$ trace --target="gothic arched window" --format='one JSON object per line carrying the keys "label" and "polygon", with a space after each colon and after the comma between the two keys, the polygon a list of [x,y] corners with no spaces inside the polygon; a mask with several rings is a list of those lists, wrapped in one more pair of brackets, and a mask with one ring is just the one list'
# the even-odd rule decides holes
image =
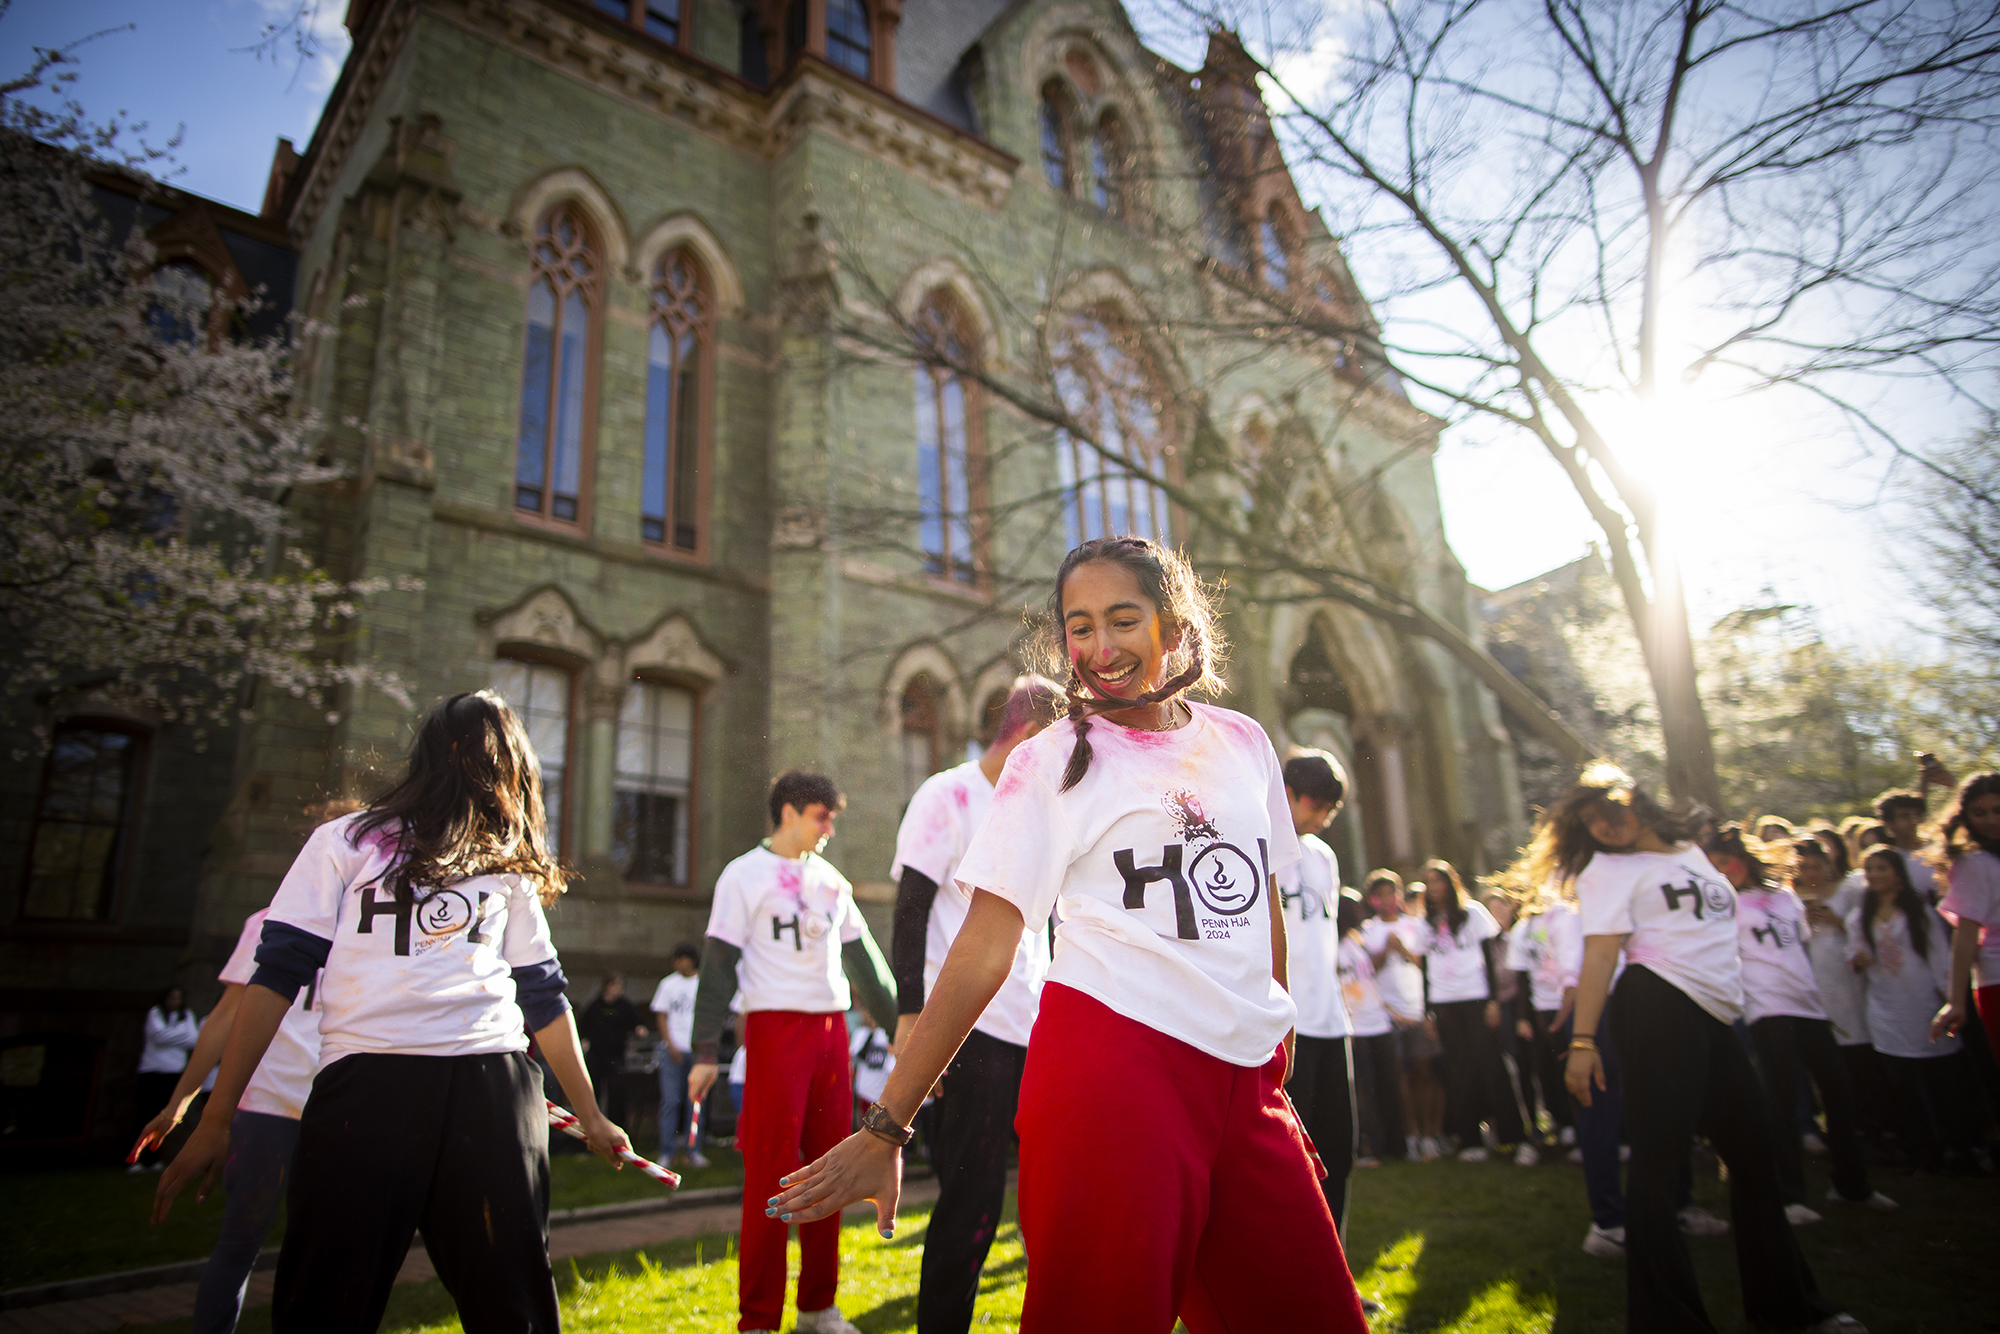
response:
{"label": "gothic arched window", "polygon": [[1054,189],[1065,192],[1069,189],[1068,132],[1067,101],[1059,84],[1052,81],[1043,87],[1040,100],[1040,113],[1041,158],[1046,179]]}
{"label": "gothic arched window", "polygon": [[1095,537],[1131,534],[1161,540],[1170,539],[1169,502],[1156,483],[1167,476],[1168,435],[1158,400],[1158,379],[1131,329],[1113,318],[1087,313],[1072,316],[1056,336],[1052,348],[1056,389],[1067,412],[1095,443],[1064,430],[1058,432],[1058,457],[1069,546]]}
{"label": "gothic arched window", "polygon": [[872,40],[867,9],[861,0],[826,0],[826,53],[830,62],[865,80],[872,77]]}
{"label": "gothic arched window", "polygon": [[976,580],[978,564],[973,513],[979,460],[974,389],[959,372],[975,365],[976,354],[969,324],[956,302],[940,292],[927,297],[916,318],[916,333],[930,355],[939,359],[919,364],[914,372],[920,544],[927,573],[967,584]]}
{"label": "gothic arched window", "polygon": [[1091,159],[1093,200],[1097,207],[1115,217],[1124,217],[1126,212],[1125,187],[1122,178],[1125,170],[1127,153],[1122,129],[1114,112],[1106,112],[1100,119],[1091,139]]}
{"label": "gothic arched window", "polygon": [[1290,258],[1279,219],[1278,210],[1274,207],[1260,223],[1260,245],[1265,281],[1274,288],[1285,289],[1289,282]]}
{"label": "gothic arched window", "polygon": [[529,292],[517,451],[515,505],[518,510],[570,523],[580,521],[584,478],[595,318],[599,301],[601,265],[588,228],[572,205],[550,211],[538,228],[533,254],[534,274]]}
{"label": "gothic arched window", "polygon": [[641,493],[641,540],[688,554],[702,549],[702,487],[708,443],[708,400],[712,358],[713,302],[705,273],[693,253],[684,248],[672,251],[658,263],[652,287],[646,412]]}
{"label": "gothic arched window", "polygon": [[924,780],[941,768],[944,749],[943,722],[943,693],[927,673],[919,673],[908,682],[901,697],[901,752],[905,800],[912,796]]}

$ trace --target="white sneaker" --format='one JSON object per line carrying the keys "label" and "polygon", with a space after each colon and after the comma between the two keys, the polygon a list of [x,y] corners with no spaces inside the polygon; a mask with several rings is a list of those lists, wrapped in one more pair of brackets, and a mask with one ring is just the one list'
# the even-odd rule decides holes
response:
{"label": "white sneaker", "polygon": [[1585,1160],[1583,1151],[1581,1147],[1577,1147],[1571,1149],[1567,1156],[1569,1162],[1581,1165]]}
{"label": "white sneaker", "polygon": [[1369,1169],[1381,1167],[1381,1161],[1375,1157],[1365,1155],[1356,1159],[1354,1165],[1355,1169]]}
{"label": "white sneaker", "polygon": [[1872,1192],[1870,1196],[1862,1200],[1851,1200],[1838,1194],[1838,1191],[1829,1191],[1826,1200],[1827,1204],[1838,1206],[1863,1206],[1876,1211],[1887,1212],[1900,1210],[1900,1204],[1879,1191]]}
{"label": "white sneaker", "polygon": [[1805,1153],[1816,1156],[1824,1156],[1829,1152],[1828,1147],[1820,1135],[1815,1132],[1809,1131],[1802,1136],[1801,1144]]}
{"label": "white sneaker", "polygon": [[1515,1165],[1521,1167],[1533,1167],[1539,1164],[1540,1158],[1539,1151],[1533,1143],[1524,1141],[1518,1148],[1513,1159]]}
{"label": "white sneaker", "polygon": [[1481,1123],[1481,1134],[1483,1145],[1490,1151],[1497,1151],[1500,1147],[1499,1139],[1493,1127],[1489,1124]]}
{"label": "white sneaker", "polygon": [[142,1175],[148,1173],[149,1168],[144,1165],[135,1162],[127,1168],[127,1175]]}
{"label": "white sneaker", "polygon": [[1445,1141],[1437,1137],[1429,1137],[1425,1142],[1429,1161],[1435,1161],[1449,1156],[1450,1151]]}
{"label": "white sneaker", "polygon": [[1796,1203],[1785,1206],[1785,1214],[1788,1222],[1794,1227],[1805,1226],[1822,1221],[1823,1216],[1802,1203]]}
{"label": "white sneaker", "polygon": [[1867,1334],[1866,1327],[1856,1318],[1847,1312],[1841,1312],[1809,1327],[1807,1334]]}
{"label": "white sneaker", "polygon": [[711,1161],[698,1151],[688,1154],[686,1160],[690,1168],[699,1169],[704,1169],[711,1166]]}
{"label": "white sneaker", "polygon": [[1600,1258],[1621,1258],[1626,1254],[1624,1228],[1604,1229],[1593,1223],[1581,1245],[1585,1253]]}
{"label": "white sneaker", "polygon": [[1566,1148],[1574,1146],[1576,1142],[1575,1129],[1571,1126],[1563,1126],[1560,1130],[1558,1138],[1558,1146]]}
{"label": "white sneaker", "polygon": [[813,1312],[800,1311],[794,1328],[802,1334],[860,1334],[859,1329],[843,1317],[836,1305]]}
{"label": "white sneaker", "polygon": [[1728,1234],[1731,1229],[1730,1223],[1717,1217],[1699,1205],[1691,1204],[1678,1212],[1677,1219],[1681,1232],[1691,1236],[1719,1236]]}
{"label": "white sneaker", "polygon": [[1424,1142],[1419,1136],[1409,1135],[1406,1139],[1406,1155],[1409,1161],[1424,1161]]}
{"label": "white sneaker", "polygon": [[1476,1163],[1488,1161],[1489,1155],[1488,1150],[1482,1146],[1475,1146],[1462,1150],[1457,1156],[1458,1161],[1470,1163]]}

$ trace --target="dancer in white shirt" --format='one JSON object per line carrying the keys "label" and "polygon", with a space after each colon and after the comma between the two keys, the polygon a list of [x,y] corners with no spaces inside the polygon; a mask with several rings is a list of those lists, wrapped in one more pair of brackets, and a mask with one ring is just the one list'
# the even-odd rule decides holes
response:
{"label": "dancer in white shirt", "polygon": [[1223,649],[1207,594],[1182,556],[1140,537],[1088,541],[1065,557],[1051,597],[1051,625],[1072,674],[1070,728],[1051,728],[1016,751],[958,876],[973,905],[880,1103],[870,1109],[861,1132],[791,1178],[770,1207],[799,1220],[829,1217],[854,1200],[874,1199],[882,1232],[892,1231],[910,1117],[1008,975],[1024,922],[1042,920],[1059,901],[1062,918],[1021,1091],[1019,1213],[1029,1264],[1022,1330],[1170,1329],[1178,1316],[1194,1334],[1233,1329],[1304,1329],[1362,1334],[1366,1322],[1304,1140],[1283,1096],[1296,1009],[1284,986],[1287,956],[1273,878],[1299,856],[1277,758],[1263,729],[1246,716],[1182,699],[1184,690],[1219,686],[1212,667]]}

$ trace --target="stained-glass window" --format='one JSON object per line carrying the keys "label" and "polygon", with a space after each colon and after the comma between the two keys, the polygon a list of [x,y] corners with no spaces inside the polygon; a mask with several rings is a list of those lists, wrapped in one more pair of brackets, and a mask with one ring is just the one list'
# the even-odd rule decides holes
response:
{"label": "stained-glass window", "polygon": [[1067,411],[1090,440],[1066,430],[1058,432],[1058,466],[1063,489],[1064,518],[1070,546],[1095,537],[1132,534],[1159,540],[1170,539],[1168,500],[1156,483],[1167,476],[1167,435],[1148,362],[1133,333],[1117,320],[1087,313],[1074,316],[1061,327],[1052,345],[1056,389]]}
{"label": "stained-glass window", "polygon": [[977,576],[972,511],[972,471],[976,464],[972,441],[971,389],[957,368],[970,368],[973,356],[965,322],[950,299],[938,294],[925,301],[917,317],[917,335],[944,364],[924,363],[914,369],[920,541],[926,572],[964,583],[973,583]]}
{"label": "stained-glass window", "polygon": [[653,318],[649,334],[649,365],[641,498],[641,537],[645,541],[692,553],[699,548],[701,532],[700,492],[704,453],[705,388],[714,307],[700,266],[694,255],[683,247],[662,258],[655,275],[651,299]]}
{"label": "stained-glass window", "polygon": [[618,723],[611,855],[631,882],[667,886],[687,885],[690,866],[690,804],[693,792],[695,699],[690,690],[640,681],[627,688]]}
{"label": "stained-glass window", "polygon": [[41,920],[104,921],[111,917],[119,863],[129,825],[143,739],[128,730],[87,722],[65,722],[56,728],[38,799],[22,909],[22,917]]}
{"label": "stained-glass window", "polygon": [[552,212],[539,227],[533,255],[534,273],[529,291],[514,497],[516,508],[572,523],[580,517],[592,320],[599,290],[600,266],[587,228],[573,208],[565,206]]}

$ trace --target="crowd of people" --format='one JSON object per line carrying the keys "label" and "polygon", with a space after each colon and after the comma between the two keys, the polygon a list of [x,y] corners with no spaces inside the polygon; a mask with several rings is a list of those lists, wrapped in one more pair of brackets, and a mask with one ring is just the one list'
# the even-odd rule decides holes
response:
{"label": "crowd of people", "polygon": [[[886,960],[826,847],[846,800],[829,776],[788,770],[769,788],[767,836],[718,877],[704,941],[676,949],[646,1010],[614,978],[574,1017],[544,912],[565,881],[548,843],[537,762],[518,717],[488,691],[452,696],[425,716],[402,781],[368,806],[318,827],[269,906],[247,920],[217,1007],[202,1025],[164,1001],[153,1029],[190,1051],[139,1143],[156,1148],[211,1077],[208,1111],[159,1184],[156,1219],[184,1189],[228,1182],[227,1213],[195,1328],[227,1334],[279,1200],[289,1204],[272,1317],[277,1331],[374,1329],[417,1229],[468,1330],[560,1327],[547,1251],[548,1141],[542,1079],[553,1076],[595,1153],[629,1150],[608,1095],[635,1044],[654,1045],[661,1154],[703,1165],[695,1112],[726,1079],[743,1166],[738,1329],[777,1331],[787,1303],[786,1241],[798,1227],[797,1329],[849,1334],[840,1306],[839,1210],[865,1198],[893,1236],[905,1152],[921,1119],[939,1190],[923,1245],[916,1309],[923,1334],[967,1331],[1015,1160],[1027,1276],[1024,1330],[1365,1328],[1367,1312],[1342,1252],[1350,1179],[1386,1159],[1581,1163],[1588,1253],[1625,1259],[1631,1329],[1709,1329],[1683,1234],[1734,1232],[1752,1322],[1852,1334],[1862,1324],[1817,1287],[1791,1232],[1821,1218],[1806,1194],[1805,1153],[1831,1158],[1830,1207],[1895,1210],[1875,1179],[1888,1167],[1983,1174],[2000,1026],[2000,774],[1969,778],[1933,829],[1923,790],[1951,779],[1928,757],[1917,790],[1885,793],[1870,820],[1799,828],[1772,817],[1735,825],[1665,808],[1620,770],[1595,765],[1543,813],[1519,862],[1479,884],[1437,859],[1411,880],[1381,868],[1350,889],[1324,833],[1349,795],[1340,761],[1319,750],[1279,755],[1253,719],[1190,698],[1217,689],[1224,644],[1209,592],[1178,553],[1142,538],[1106,538],[1071,551],[1049,591],[1049,674],[1016,681],[989,750],[926,781],[905,809],[890,870],[898,892]],[[1689,1196],[1700,1139],[1727,1165],[1732,1218],[1714,1218]]]}

